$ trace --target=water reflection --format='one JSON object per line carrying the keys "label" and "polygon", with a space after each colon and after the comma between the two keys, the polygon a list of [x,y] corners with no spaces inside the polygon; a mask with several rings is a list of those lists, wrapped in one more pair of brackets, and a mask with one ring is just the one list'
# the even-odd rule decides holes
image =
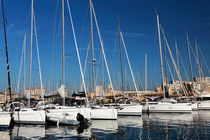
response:
{"label": "water reflection", "polygon": [[188,123],[192,122],[193,118],[192,114],[171,113],[151,113],[148,115],[144,114],[142,117],[144,121],[154,122],[152,123],[158,122],[160,124],[165,124],[178,125],[185,123],[186,124],[190,124]]}
{"label": "water reflection", "polygon": [[92,122],[91,129],[93,132],[97,132],[110,133],[117,133],[118,128],[118,124],[116,120],[93,120]]}
{"label": "water reflection", "polygon": [[16,125],[12,130],[12,138],[19,139],[39,139],[45,136],[45,126],[41,126],[27,125],[23,126],[25,125]]}
{"label": "water reflection", "polygon": [[[191,114],[180,114],[176,113],[168,114],[158,113],[160,114],[155,114],[143,115],[144,125],[143,134],[142,138],[153,139],[153,138],[158,139],[205,139],[209,137],[210,135],[209,131],[210,125],[210,121],[209,117],[207,120],[207,116],[209,116],[209,110],[208,112],[204,112],[198,111],[200,112],[194,112]],[[201,124],[205,123],[204,124],[204,125]]]}
{"label": "water reflection", "polygon": [[6,140],[10,139],[10,134],[9,130],[0,130],[0,139]]}
{"label": "water reflection", "polygon": [[58,126],[60,127],[54,126],[48,126],[45,131],[46,135],[46,138],[65,138],[80,137],[85,137],[83,138],[88,137],[86,138],[91,137],[91,133],[90,128],[89,126],[75,127],[77,126]]}
{"label": "water reflection", "polygon": [[201,111],[197,112],[193,112],[192,114],[179,114],[175,113],[167,114],[162,113],[150,114],[143,114],[142,117],[119,117],[118,120],[93,120],[92,125],[79,127],[73,126],[61,126],[57,127],[56,125],[44,126],[37,126],[15,125],[13,129],[0,130],[0,139],[73,139],[120,139],[180,139],[210,139],[210,111]]}
{"label": "water reflection", "polygon": [[118,124],[119,126],[130,127],[142,128],[143,124],[143,122],[142,117],[136,116],[129,116],[123,117],[119,116],[117,122],[118,120]]}

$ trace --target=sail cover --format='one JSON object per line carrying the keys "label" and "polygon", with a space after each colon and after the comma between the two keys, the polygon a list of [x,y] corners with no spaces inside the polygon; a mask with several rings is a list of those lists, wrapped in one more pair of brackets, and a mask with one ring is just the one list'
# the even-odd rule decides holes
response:
{"label": "sail cover", "polygon": [[59,95],[62,97],[66,97],[66,89],[65,85],[61,85],[61,86],[58,90]]}

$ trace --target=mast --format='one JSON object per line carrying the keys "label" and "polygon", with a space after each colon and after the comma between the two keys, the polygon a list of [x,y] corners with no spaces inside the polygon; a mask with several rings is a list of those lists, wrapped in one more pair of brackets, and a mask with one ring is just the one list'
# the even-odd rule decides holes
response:
{"label": "mast", "polygon": [[177,63],[178,70],[180,71],[179,61],[178,52],[177,41],[175,39],[175,45],[176,51]]}
{"label": "mast", "polygon": [[[102,85],[103,95],[104,97],[104,84],[105,86],[104,81],[104,75],[103,66],[104,68],[103,64],[104,66],[103,61],[103,55],[101,55],[101,57],[102,63],[101,61],[102,65]],[[102,50],[101,51],[102,53]]]}
{"label": "mast", "polygon": [[179,71],[176,64],[173,56],[170,48],[165,35],[163,28],[161,26],[161,29],[163,36],[164,39],[167,47],[170,55],[175,68],[175,70],[179,79],[180,83],[181,86],[186,97],[187,94],[188,95],[189,95],[187,90],[183,82],[182,83],[182,79]]}
{"label": "mast", "polygon": [[165,88],[165,97],[168,97],[168,90],[167,77],[167,66],[166,53],[166,49],[165,42],[163,39],[164,43],[164,54],[165,68],[165,84],[166,84],[164,88]]}
{"label": "mast", "polygon": [[5,93],[5,104],[7,100],[7,91],[6,84],[6,80],[4,80],[4,84],[5,90],[4,95]]}
{"label": "mast", "polygon": [[165,91],[163,83],[164,85],[163,81],[164,82],[163,68],[162,54],[161,41],[160,30],[159,19],[159,15],[157,15],[157,23],[158,31],[159,43],[160,57],[161,69],[162,83],[162,90]]}
{"label": "mast", "polygon": [[145,91],[147,91],[147,54],[145,54]]}
{"label": "mast", "polygon": [[91,38],[90,40],[91,35],[89,35],[89,93],[91,90],[91,51],[90,42]]}
{"label": "mast", "polygon": [[92,5],[91,7],[92,3],[92,0],[90,0],[90,23],[91,37],[91,42],[92,56],[92,80],[93,92],[95,92],[95,85],[94,70],[94,61],[95,61],[94,57],[94,53],[93,38],[93,30],[92,15],[92,7],[91,9]]}
{"label": "mast", "polygon": [[[23,83],[24,85],[23,84],[24,90],[24,92],[23,92],[25,96],[25,74],[26,60],[26,42],[24,42],[25,46],[24,44],[24,78],[23,76],[24,80]],[[26,41],[26,32],[24,35],[24,41]]]}
{"label": "mast", "polygon": [[198,65],[198,76],[200,80],[200,85],[201,83],[201,72],[199,60],[198,49],[197,43],[198,44],[196,39],[195,43],[196,51]]}
{"label": "mast", "polygon": [[29,83],[29,94],[30,92],[29,96],[28,107],[30,107],[30,103],[31,89],[31,84],[32,80],[31,82],[32,78],[31,76],[32,74],[32,52],[33,48],[32,50],[33,42],[33,18],[34,14],[33,11],[34,13],[33,6],[33,0],[32,0],[31,7],[31,40],[30,44],[31,48],[30,59],[30,68]]}
{"label": "mast", "polygon": [[11,84],[10,79],[10,73],[9,64],[8,53],[7,42],[6,29],[6,25],[5,21],[6,23],[4,13],[3,0],[1,0],[2,8],[3,21],[4,25],[4,30],[5,44],[6,56],[7,68],[8,82],[8,86],[10,97],[10,101],[12,101]]}
{"label": "mast", "polygon": [[[62,0],[62,77],[63,83],[61,84],[65,85],[65,64],[64,49],[64,0]],[[64,94],[63,101],[63,105],[65,105],[65,96]]]}
{"label": "mast", "polygon": [[126,75],[127,71],[126,73],[126,66],[125,69],[125,79],[124,77],[125,81],[125,90],[127,91],[128,90],[127,87],[127,82]]}
{"label": "mast", "polygon": [[121,78],[122,86],[122,90],[123,96],[125,96],[124,93],[124,82],[123,73],[123,69],[122,56],[121,44],[121,40],[120,29],[120,21],[118,21],[118,26],[119,38],[119,42],[120,56],[121,70]]}
{"label": "mast", "polygon": [[188,34],[186,34],[187,44],[188,50],[189,64],[190,69],[191,81],[193,81],[193,76],[192,67],[191,58],[190,52],[190,48],[189,44],[190,46],[189,41]]}

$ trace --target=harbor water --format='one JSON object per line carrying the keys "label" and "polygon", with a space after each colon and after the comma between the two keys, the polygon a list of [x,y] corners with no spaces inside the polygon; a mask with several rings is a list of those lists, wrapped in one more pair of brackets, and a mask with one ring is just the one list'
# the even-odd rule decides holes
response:
{"label": "harbor water", "polygon": [[9,139],[86,139],[90,140],[107,139],[124,139],[128,140],[141,139],[161,139],[159,140],[168,139],[180,139],[178,140],[187,139],[198,139],[205,140],[210,139],[210,111],[197,111],[190,114],[164,113],[148,114],[144,114],[140,117],[135,116],[133,117],[118,117],[118,120],[92,120],[92,124],[88,126],[79,127],[73,126],[64,126],[48,125],[44,126],[24,125],[16,125],[12,128],[5,130],[0,130],[0,139],[6,140]]}

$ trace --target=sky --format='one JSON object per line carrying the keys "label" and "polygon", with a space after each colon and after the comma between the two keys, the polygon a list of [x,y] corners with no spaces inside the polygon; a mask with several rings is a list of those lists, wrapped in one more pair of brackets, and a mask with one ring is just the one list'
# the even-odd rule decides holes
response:
{"label": "sky", "polygon": [[[203,54],[199,53],[199,57],[201,61],[201,65],[205,76],[210,76],[208,71],[202,58],[203,55],[208,66],[210,65],[210,49],[209,45],[210,27],[210,1],[206,0],[172,0],[168,1],[160,0],[108,0],[104,1],[100,0],[93,0],[93,4],[96,14],[97,20],[104,45],[104,49],[115,90],[119,88],[121,79],[120,74],[119,39],[117,25],[118,20],[120,21],[121,29],[124,39],[137,84],[139,89],[144,89],[144,82],[145,54],[147,54],[148,60],[147,74],[148,80],[147,84],[150,89],[160,84],[161,79],[160,62],[158,40],[156,14],[159,13],[160,23],[164,30],[174,57],[176,58],[175,49],[175,39],[184,65],[189,77],[190,72],[189,67],[187,50],[186,33],[188,33],[190,42],[195,51],[195,41],[196,39]],[[34,0],[34,9],[41,65],[42,76],[44,87],[54,89],[62,83],[62,41],[61,18],[61,0]],[[11,76],[12,90],[17,86],[23,45],[24,33],[26,33],[26,87],[28,87],[29,79],[30,38],[31,6],[31,0],[8,0],[4,2],[4,9],[7,22],[7,34],[9,58]],[[83,69],[84,70],[89,41],[90,25],[89,0],[69,0],[70,4],[73,21]],[[81,78],[69,16],[66,0],[65,2],[65,80],[68,90],[73,90],[76,86],[78,89]],[[0,15],[0,71],[0,91],[4,89],[7,81],[6,62],[3,27],[2,20],[2,15]],[[96,27],[95,21],[93,21],[94,54],[96,59],[95,70],[96,83],[100,85],[102,78],[102,71],[101,48]],[[33,32],[33,53],[32,76],[32,87],[40,87],[39,73],[35,39],[35,35]],[[123,51],[123,65],[124,77],[127,85],[133,87],[131,76],[124,49]],[[191,51],[193,72],[193,76],[197,76],[197,64]],[[86,65],[85,76],[86,85],[89,86],[89,64]],[[172,74],[175,73],[169,53],[167,51],[167,60],[171,68]],[[21,67],[22,70],[20,78],[20,90],[23,89],[23,64]],[[180,67],[181,75],[184,80],[187,78],[181,65]],[[104,65],[104,79],[108,84],[108,78],[106,70]],[[168,79],[172,80],[168,70]]]}

